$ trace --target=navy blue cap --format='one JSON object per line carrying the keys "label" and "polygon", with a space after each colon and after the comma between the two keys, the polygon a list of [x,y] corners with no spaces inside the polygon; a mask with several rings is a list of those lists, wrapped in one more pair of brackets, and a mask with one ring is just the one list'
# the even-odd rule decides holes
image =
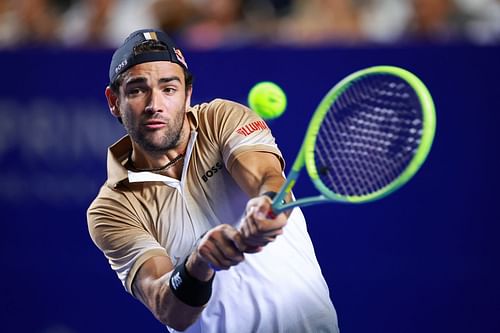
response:
{"label": "navy blue cap", "polygon": [[[109,75],[110,82],[114,82],[119,75],[135,65],[142,63],[156,61],[167,61],[179,64],[181,66],[187,69],[187,64],[182,53],[174,44],[167,34],[162,31],[154,29],[144,29],[135,31],[128,36],[123,43],[114,53],[110,64]],[[167,46],[167,50],[146,52],[137,54],[135,51],[135,47],[148,40],[156,40]]]}

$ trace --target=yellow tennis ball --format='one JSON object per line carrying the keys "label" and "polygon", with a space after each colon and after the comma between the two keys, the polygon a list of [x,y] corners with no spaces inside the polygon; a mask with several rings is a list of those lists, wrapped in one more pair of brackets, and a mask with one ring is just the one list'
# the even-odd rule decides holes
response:
{"label": "yellow tennis ball", "polygon": [[283,90],[275,83],[268,81],[264,81],[258,83],[251,88],[248,97],[248,104],[252,110],[253,110],[264,119],[275,119],[282,115],[286,108],[287,104],[287,97]]}

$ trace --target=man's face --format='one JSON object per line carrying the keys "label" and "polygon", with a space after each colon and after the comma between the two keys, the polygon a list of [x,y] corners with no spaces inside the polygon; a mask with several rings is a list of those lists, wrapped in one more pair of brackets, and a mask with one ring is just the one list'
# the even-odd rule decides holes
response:
{"label": "man's face", "polygon": [[179,143],[187,109],[190,103],[191,89],[186,92],[184,71],[179,65],[164,61],[139,64],[129,69],[124,78],[120,88],[119,105],[120,116],[126,129],[132,140],[144,150],[150,153],[163,153],[170,149],[175,148]]}

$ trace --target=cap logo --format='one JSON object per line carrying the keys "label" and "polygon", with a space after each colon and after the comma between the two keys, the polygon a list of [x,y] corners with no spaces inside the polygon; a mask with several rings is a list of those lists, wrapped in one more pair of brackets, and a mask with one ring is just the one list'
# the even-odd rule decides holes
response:
{"label": "cap logo", "polygon": [[116,73],[117,73],[121,71],[127,64],[128,62],[126,58],[125,60],[123,60],[117,67],[116,65],[115,72]]}
{"label": "cap logo", "polygon": [[152,31],[153,32],[144,32],[143,35],[146,40],[158,40],[158,38],[156,32]]}
{"label": "cap logo", "polygon": [[187,64],[184,57],[182,53],[179,49],[175,48],[173,48],[174,51],[178,60],[187,68],[188,68]]}

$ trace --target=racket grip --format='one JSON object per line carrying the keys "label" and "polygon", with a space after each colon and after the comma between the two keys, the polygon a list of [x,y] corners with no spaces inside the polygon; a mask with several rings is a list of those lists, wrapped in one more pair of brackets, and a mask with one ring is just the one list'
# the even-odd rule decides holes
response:
{"label": "racket grip", "polygon": [[[268,191],[261,194],[262,196],[266,196],[270,198],[272,200],[276,197],[277,193],[277,192],[272,191]],[[269,211],[265,218],[271,219],[275,219],[277,215],[275,213],[273,210]]]}
{"label": "racket grip", "polygon": [[270,211],[266,216],[267,219],[275,219],[277,215],[272,211]]}
{"label": "racket grip", "polygon": [[[261,195],[269,197],[272,201],[273,199],[273,207],[274,205],[274,199],[278,194],[277,192],[269,191],[264,193]],[[275,219],[279,213],[280,212],[276,213],[273,208],[270,209],[273,209],[269,212],[268,213],[266,217],[269,219]],[[282,199],[281,205],[282,204],[286,204],[285,199]]]}

